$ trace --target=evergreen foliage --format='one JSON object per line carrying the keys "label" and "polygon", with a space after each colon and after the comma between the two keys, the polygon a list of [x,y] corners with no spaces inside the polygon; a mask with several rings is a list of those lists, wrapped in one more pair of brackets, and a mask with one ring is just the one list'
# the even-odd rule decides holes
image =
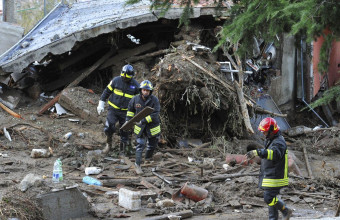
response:
{"label": "evergreen foliage", "polygon": [[[334,86],[324,92],[321,98],[320,98],[311,104],[310,107],[314,109],[315,108],[324,105],[329,104],[334,100],[338,102],[340,102],[340,86]],[[304,110],[308,108],[305,108],[301,110]]]}

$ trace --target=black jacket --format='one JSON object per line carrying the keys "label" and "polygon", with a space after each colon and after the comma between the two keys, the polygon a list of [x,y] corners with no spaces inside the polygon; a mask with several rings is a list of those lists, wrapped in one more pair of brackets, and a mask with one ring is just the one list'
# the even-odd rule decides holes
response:
{"label": "black jacket", "polygon": [[140,94],[137,96],[133,97],[129,103],[126,121],[130,120],[133,117],[147,106],[148,106],[154,109],[154,111],[149,115],[142,119],[140,124],[135,125],[134,129],[134,133],[138,136],[136,137],[141,137],[144,131],[146,131],[146,133],[149,138],[152,137],[159,136],[161,131],[160,126],[160,120],[159,116],[160,110],[160,105],[159,101],[157,97],[153,95],[151,95],[144,101]]}
{"label": "black jacket", "polygon": [[129,83],[125,82],[121,76],[117,76],[110,82],[103,92],[101,96],[100,100],[105,101],[109,98],[109,108],[112,108],[120,110],[127,110],[129,102],[133,97],[139,93],[139,86],[138,82],[134,79],[132,79]]}
{"label": "black jacket", "polygon": [[288,185],[288,152],[286,144],[284,139],[280,131],[271,139],[267,140],[265,145],[265,149],[257,149],[257,153],[261,158],[261,165],[259,183],[259,187],[263,189],[267,189],[280,188]]}

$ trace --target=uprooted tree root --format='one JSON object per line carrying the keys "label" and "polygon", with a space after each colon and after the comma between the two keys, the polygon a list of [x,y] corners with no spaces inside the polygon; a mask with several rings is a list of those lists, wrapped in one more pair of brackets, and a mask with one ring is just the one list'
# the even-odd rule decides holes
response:
{"label": "uprooted tree root", "polygon": [[1,201],[0,202],[0,219],[17,218],[21,219],[22,220],[40,220],[44,219],[43,216],[42,211],[39,207],[35,199],[29,197],[25,194],[19,191],[12,191],[3,196]]}
{"label": "uprooted tree root", "polygon": [[178,50],[178,52],[166,55],[162,61],[158,64],[156,73],[153,77],[152,81],[156,84],[155,89],[160,100],[162,108],[161,113],[162,128],[163,134],[167,134],[167,138],[189,137],[194,138],[199,138],[203,140],[207,140],[214,136],[216,137],[221,136],[234,136],[239,137],[243,135],[244,128],[236,94],[230,91],[216,80],[206,75],[206,73],[181,57],[184,53],[201,66],[214,73],[223,80],[226,77],[216,71],[219,68],[215,61],[205,54],[197,55],[193,55],[193,51],[182,51]]}

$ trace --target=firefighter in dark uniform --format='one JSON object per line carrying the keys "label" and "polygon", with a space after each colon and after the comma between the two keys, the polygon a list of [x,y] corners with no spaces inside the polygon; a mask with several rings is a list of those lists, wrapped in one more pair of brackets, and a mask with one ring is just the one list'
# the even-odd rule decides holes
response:
{"label": "firefighter in dark uniform", "polygon": [[[139,85],[137,81],[133,78],[135,73],[133,68],[130,64],[123,66],[120,76],[114,77],[112,81],[108,85],[103,92],[100,99],[97,109],[99,115],[104,111],[104,107],[105,101],[109,98],[108,102],[109,106],[108,110],[107,119],[105,123],[104,131],[107,138],[107,143],[103,151],[104,154],[107,154],[110,150],[112,146],[112,137],[115,130],[115,125],[118,120],[121,127],[125,122],[128,105],[130,101],[133,97],[139,93]],[[129,133],[124,131],[120,131],[120,153],[124,154],[125,153],[129,138]]]}
{"label": "firefighter in dark uniform", "polygon": [[279,194],[280,188],[284,187],[288,185],[288,152],[286,144],[275,119],[269,117],[262,120],[259,125],[258,130],[266,137],[265,148],[263,149],[258,149],[250,151],[246,154],[248,159],[258,156],[261,158],[261,166],[259,180],[259,187],[264,190],[264,201],[268,204],[269,208],[269,220],[278,220],[278,210],[282,211],[283,219],[286,220],[290,219],[292,214],[292,210],[286,207],[285,203],[279,199],[278,199],[277,195]]}
{"label": "firefighter in dark uniform", "polygon": [[153,88],[152,82],[145,80],[139,85],[140,95],[136,96],[130,101],[127,114],[126,121],[130,120],[133,117],[147,106],[153,108],[154,110],[151,114],[147,116],[134,126],[134,132],[137,136],[136,157],[135,164],[140,173],[142,173],[140,165],[142,160],[142,154],[145,147],[147,144],[145,155],[145,160],[151,160],[151,159],[156,148],[158,143],[159,137],[161,131],[160,126],[160,120],[159,116],[160,110],[160,104],[158,98],[152,94]]}

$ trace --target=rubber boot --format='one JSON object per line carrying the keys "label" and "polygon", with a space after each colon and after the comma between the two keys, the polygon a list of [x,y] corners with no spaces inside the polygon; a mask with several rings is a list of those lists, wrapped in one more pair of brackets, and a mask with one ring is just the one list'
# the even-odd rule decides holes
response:
{"label": "rubber boot", "polygon": [[278,208],[275,206],[270,206],[268,207],[269,211],[269,220],[278,220]]}
{"label": "rubber boot", "polygon": [[121,156],[125,156],[126,154],[126,146],[127,144],[123,142],[120,142],[120,149],[119,153]]}
{"label": "rubber boot", "polygon": [[134,150],[131,143],[129,143],[131,142],[127,143],[125,151],[127,156],[133,155],[134,154]]}
{"label": "rubber boot", "polygon": [[107,136],[107,142],[105,147],[102,152],[104,153],[102,154],[108,154],[108,153],[112,147],[112,136]]}
{"label": "rubber boot", "polygon": [[151,163],[152,157],[153,159],[153,154],[154,150],[147,150],[145,154],[145,163]]}
{"label": "rubber boot", "polygon": [[143,172],[140,165],[141,165],[142,157],[142,152],[136,152],[136,159],[135,163],[136,171],[137,174],[142,174]]}
{"label": "rubber boot", "polygon": [[293,210],[286,207],[286,205],[283,201],[279,199],[276,205],[274,205],[278,208],[277,209],[281,211],[283,216],[282,219],[285,220],[289,220],[292,215]]}

